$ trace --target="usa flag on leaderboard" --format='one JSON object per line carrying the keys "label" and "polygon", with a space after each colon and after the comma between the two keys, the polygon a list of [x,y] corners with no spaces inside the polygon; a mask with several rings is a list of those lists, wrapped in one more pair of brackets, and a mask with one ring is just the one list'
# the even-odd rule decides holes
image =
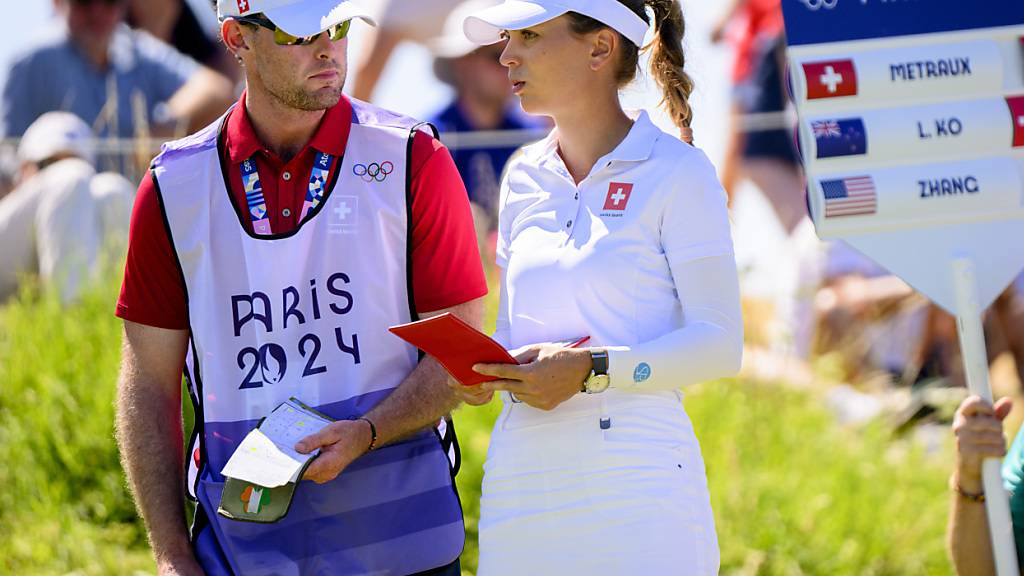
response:
{"label": "usa flag on leaderboard", "polygon": [[825,218],[876,214],[877,209],[877,192],[872,177],[868,176],[860,176],[840,179],[820,181],[825,201]]}
{"label": "usa flag on leaderboard", "polygon": [[819,159],[867,154],[867,134],[863,120],[859,118],[850,118],[835,120],[820,120],[812,121],[812,130],[816,143],[817,152],[815,156]]}

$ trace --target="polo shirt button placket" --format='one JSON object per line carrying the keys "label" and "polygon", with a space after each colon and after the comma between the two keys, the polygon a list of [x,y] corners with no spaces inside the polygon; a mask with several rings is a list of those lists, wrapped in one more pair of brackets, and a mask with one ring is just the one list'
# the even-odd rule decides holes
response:
{"label": "polo shirt button placket", "polygon": [[565,230],[566,234],[565,239],[564,246],[568,246],[573,234],[574,225],[578,222],[581,210],[580,196],[583,191],[582,188],[585,183],[585,181],[577,185],[573,182],[573,196],[575,212],[575,216],[570,217],[565,220]]}
{"label": "polo shirt button placket", "polygon": [[282,216],[286,218],[290,217],[291,215],[291,210],[288,208],[284,208],[282,211]]}
{"label": "polo shirt button placket", "polygon": [[284,171],[282,175],[282,179],[287,182],[291,180],[291,173],[287,171]]}

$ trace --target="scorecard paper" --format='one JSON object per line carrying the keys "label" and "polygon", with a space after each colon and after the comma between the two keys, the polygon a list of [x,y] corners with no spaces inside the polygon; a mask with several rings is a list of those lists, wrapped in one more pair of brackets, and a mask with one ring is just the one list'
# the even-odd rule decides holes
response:
{"label": "scorecard paper", "polygon": [[497,342],[448,312],[428,319],[391,327],[389,331],[432,356],[457,380],[464,385],[473,385],[498,379],[495,377],[482,375],[472,370],[472,366],[479,363],[517,364],[516,360]]}
{"label": "scorecard paper", "polygon": [[260,425],[245,437],[221,471],[224,476],[269,488],[275,488],[297,480],[307,461],[319,454],[319,449],[307,455],[296,452],[293,447],[299,440],[324,428],[331,422],[292,398],[275,408]]}

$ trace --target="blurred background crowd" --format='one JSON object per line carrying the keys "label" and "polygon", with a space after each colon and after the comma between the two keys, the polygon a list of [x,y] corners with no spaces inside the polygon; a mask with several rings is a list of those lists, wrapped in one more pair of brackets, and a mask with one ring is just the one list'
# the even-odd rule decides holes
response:
{"label": "blurred background crowd", "polygon": [[[241,93],[239,68],[219,44],[212,6],[205,0],[57,0],[32,9],[39,28],[5,51],[0,127],[5,152],[0,190],[0,298],[16,293],[18,278],[34,275],[58,284],[63,298],[68,302],[96,262],[100,246],[109,238],[124,240],[133,187],[161,142],[188,134],[218,117]],[[803,182],[785,85],[784,28],[779,0],[734,0],[712,9],[689,5],[691,57],[698,80],[697,127],[701,146],[709,149],[734,208],[739,262],[745,272],[752,335],[771,355],[792,358],[789,368],[836,351],[846,380],[894,385],[963,385],[954,320],[844,243],[818,243],[807,215]],[[442,132],[470,193],[484,255],[492,254],[500,177],[506,160],[521,145],[544,134],[548,122],[522,113],[510,92],[499,46],[477,47],[465,40],[460,26],[464,16],[492,0],[378,0],[379,28],[362,27],[353,35],[349,85],[351,95],[427,119]],[[991,312],[988,324],[994,358],[1004,351],[1024,355],[1016,292],[1010,289]],[[625,96],[635,106],[648,106],[652,91],[642,84]]]}
{"label": "blurred background crowd", "polygon": [[[842,423],[857,424],[880,418],[897,434],[936,421],[945,437],[952,411],[966,395],[954,319],[843,242],[820,243],[807,216],[803,178],[793,134],[795,116],[785,92],[784,30],[779,0],[732,0],[720,2],[686,2],[688,64],[698,86],[694,98],[696,143],[714,160],[731,202],[749,342],[744,377],[785,382],[796,388],[828,384],[821,395]],[[241,94],[239,67],[219,44],[217,23],[209,0],[39,0],[13,6],[0,46],[0,304],[16,300],[25,283],[49,285],[64,305],[73,306],[82,290],[99,275],[106,258],[121,258],[135,187],[161,142],[188,134],[218,117]],[[451,149],[472,201],[483,256],[492,267],[500,174],[517,147],[545,135],[547,120],[524,115],[511,94],[498,46],[476,47],[463,38],[461,16],[495,0],[375,0],[380,27],[354,26],[350,44],[348,94],[434,123]],[[1024,378],[1024,281],[1018,280],[987,313],[985,325],[997,396],[1020,397]],[[660,96],[644,79],[623,95],[628,106],[654,109]],[[1011,432],[1019,425],[1021,409],[1009,418]],[[670,129],[669,119],[655,116],[659,124]]]}

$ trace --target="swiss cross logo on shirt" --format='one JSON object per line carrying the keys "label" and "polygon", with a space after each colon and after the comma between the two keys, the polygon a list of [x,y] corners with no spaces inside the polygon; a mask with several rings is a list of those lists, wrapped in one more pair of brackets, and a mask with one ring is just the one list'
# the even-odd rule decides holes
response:
{"label": "swiss cross logo on shirt", "polygon": [[237,4],[240,14],[244,14],[250,10],[249,0],[236,0]]}
{"label": "swiss cross logo on shirt", "polygon": [[332,198],[330,208],[329,232],[335,234],[351,234],[357,232],[359,198],[355,196],[336,195]]}
{"label": "swiss cross logo on shirt", "polygon": [[621,211],[625,210],[633,188],[633,184],[629,183],[610,182],[609,188],[603,210],[616,210]]}

